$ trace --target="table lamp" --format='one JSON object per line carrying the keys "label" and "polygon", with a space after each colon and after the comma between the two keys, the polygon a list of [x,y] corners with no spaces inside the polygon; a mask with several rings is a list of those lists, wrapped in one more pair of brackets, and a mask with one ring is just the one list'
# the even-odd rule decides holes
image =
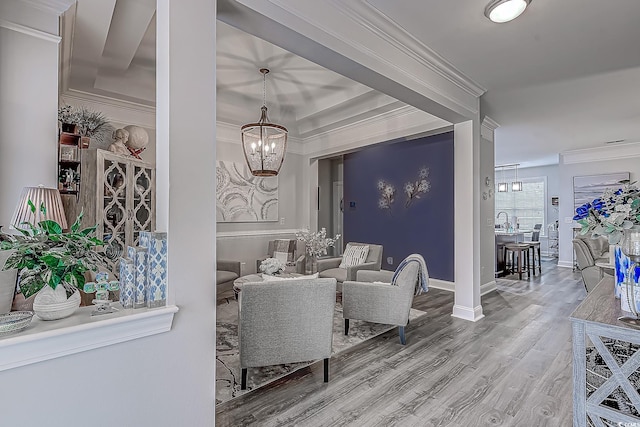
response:
{"label": "table lamp", "polygon": [[[42,185],[35,187],[24,187],[10,223],[13,228],[18,229],[30,229],[24,222],[36,224],[44,220],[52,220],[56,222],[61,226],[63,230],[68,228],[60,194],[58,190],[54,188],[47,188]],[[29,199],[36,208],[34,213],[29,205]],[[45,208],[44,212],[40,209],[43,204]]]}

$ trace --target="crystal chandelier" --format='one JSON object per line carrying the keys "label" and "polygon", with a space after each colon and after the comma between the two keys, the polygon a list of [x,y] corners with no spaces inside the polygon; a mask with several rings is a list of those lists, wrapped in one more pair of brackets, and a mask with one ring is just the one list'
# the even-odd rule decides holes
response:
{"label": "crystal chandelier", "polygon": [[261,108],[261,116],[258,122],[244,125],[241,129],[242,143],[244,153],[247,164],[253,176],[269,177],[277,175],[284,160],[285,155],[288,130],[283,126],[270,123],[267,116],[266,97],[266,74],[269,73],[269,69],[263,68],[259,70],[263,77],[263,105]]}

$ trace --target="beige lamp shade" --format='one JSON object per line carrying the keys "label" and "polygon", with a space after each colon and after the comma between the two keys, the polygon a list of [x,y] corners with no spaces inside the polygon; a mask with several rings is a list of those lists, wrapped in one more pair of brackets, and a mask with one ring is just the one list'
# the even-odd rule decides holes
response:
{"label": "beige lamp shade", "polygon": [[[36,224],[44,220],[52,220],[58,223],[64,229],[68,228],[60,194],[58,190],[53,188],[47,188],[42,185],[37,187],[24,187],[21,194],[20,199],[12,217],[11,224],[15,229],[30,229],[24,223],[29,223]],[[29,205],[29,199],[35,207],[35,213],[32,209]],[[44,212],[40,209],[44,205]]]}

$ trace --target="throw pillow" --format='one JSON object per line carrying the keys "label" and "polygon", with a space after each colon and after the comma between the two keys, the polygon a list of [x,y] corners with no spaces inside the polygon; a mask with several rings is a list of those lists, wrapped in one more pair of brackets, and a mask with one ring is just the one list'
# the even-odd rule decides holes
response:
{"label": "throw pillow", "polygon": [[348,244],[343,255],[342,261],[339,267],[341,268],[345,268],[357,265],[363,264],[367,258],[369,250],[369,245],[354,245]]}
{"label": "throw pillow", "polygon": [[291,256],[291,259],[293,254],[290,254],[286,252],[282,252],[274,251],[273,255],[273,259],[274,258],[281,262],[286,264],[286,263],[290,262],[290,258]]}

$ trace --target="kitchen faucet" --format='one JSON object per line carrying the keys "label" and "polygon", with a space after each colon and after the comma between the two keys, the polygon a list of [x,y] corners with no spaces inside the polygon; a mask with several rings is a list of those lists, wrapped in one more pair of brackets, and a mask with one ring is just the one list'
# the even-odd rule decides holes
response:
{"label": "kitchen faucet", "polygon": [[501,211],[497,214],[497,217],[495,218],[499,219],[501,214],[505,214],[506,222],[502,225],[504,225],[504,228],[508,230],[510,227],[509,219],[508,214],[507,212]]}

